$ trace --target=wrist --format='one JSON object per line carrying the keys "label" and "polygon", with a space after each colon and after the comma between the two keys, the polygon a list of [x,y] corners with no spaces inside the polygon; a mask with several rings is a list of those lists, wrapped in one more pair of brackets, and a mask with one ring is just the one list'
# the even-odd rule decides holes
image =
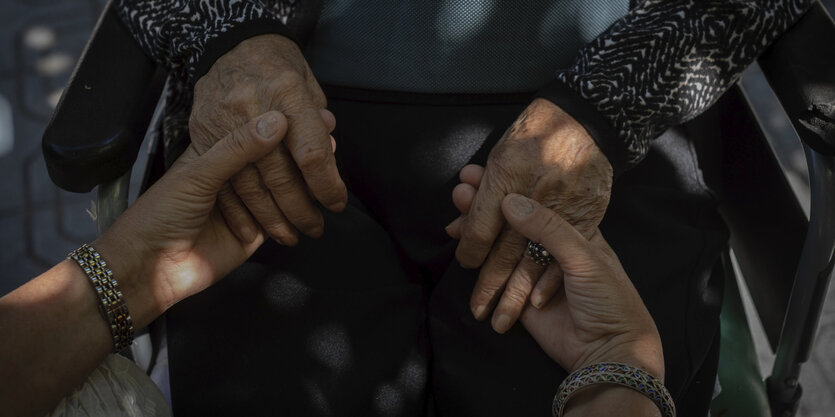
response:
{"label": "wrist", "polygon": [[530,125],[543,130],[540,134],[557,139],[554,143],[554,157],[559,161],[563,170],[570,171],[576,166],[584,166],[586,171],[593,170],[597,173],[596,177],[603,179],[610,185],[614,175],[613,168],[608,158],[601,149],[583,125],[560,107],[552,102],[542,98],[537,98],[529,105]]}
{"label": "wrist", "polygon": [[622,386],[610,384],[597,384],[586,388],[576,394],[566,405],[563,415],[564,417],[585,416],[609,416],[613,415],[630,416],[660,416],[660,412],[656,404],[648,397],[639,392]]}
{"label": "wrist", "polygon": [[190,80],[194,82],[201,79],[211,69],[215,62],[248,40],[266,34],[281,34],[283,38],[292,41],[292,35],[286,26],[278,18],[266,16],[261,18],[239,23],[221,32],[215,32],[213,36],[209,36],[196,62],[191,70]]}
{"label": "wrist", "polygon": [[115,230],[112,228],[90,244],[95,248],[106,262],[118,284],[133,321],[136,330],[142,329],[164,312],[163,305],[157,297],[152,285],[152,273],[147,266],[153,264],[151,250]]}
{"label": "wrist", "polygon": [[613,338],[608,346],[601,347],[591,354],[571,370],[572,372],[593,364],[607,362],[621,363],[641,369],[648,373],[663,383],[665,379],[665,368],[660,338],[656,332],[638,337],[620,336],[631,340],[624,342]]}

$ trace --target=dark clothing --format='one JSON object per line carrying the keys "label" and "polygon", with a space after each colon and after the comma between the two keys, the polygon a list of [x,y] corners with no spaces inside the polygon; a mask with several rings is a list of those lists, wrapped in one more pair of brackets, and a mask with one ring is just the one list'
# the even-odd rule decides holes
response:
{"label": "dark clothing", "polygon": [[[215,286],[179,304],[168,313],[172,393],[175,415],[219,414],[230,415],[367,416],[548,416],[557,385],[566,375],[518,324],[504,336],[492,332],[489,322],[474,321],[467,302],[478,272],[461,269],[453,259],[455,243],[444,234],[443,227],[458,215],[449,198],[460,168],[469,162],[483,164],[493,145],[531,99],[524,96],[436,96],[370,93],[343,89],[327,89],[331,109],[339,121],[336,133],[338,165],[352,196],[344,214],[325,214],[325,235],[317,240],[303,238],[295,249],[268,243],[245,265]],[[691,143],[679,130],[672,130],[655,142],[645,161],[616,181],[609,209],[601,227],[656,321],[665,347],[667,382],[683,416],[705,417],[715,381],[722,278],[712,272],[720,251],[726,246],[727,232],[715,210],[715,200],[702,182]]]}
{"label": "dark clothing", "polygon": [[[483,53],[512,63],[461,65],[480,72],[506,64],[507,77],[537,76],[533,68],[561,63],[553,70],[554,80],[535,87],[547,92],[571,90],[571,95],[543,94],[563,108],[584,108],[575,101],[583,101],[598,114],[590,117],[584,112],[568,112],[586,126],[602,118],[604,126],[596,126],[594,139],[618,174],[641,162],[653,140],[670,127],[692,119],[712,105],[773,40],[791,26],[814,3],[810,0],[632,0],[631,10],[578,50],[571,65],[554,56],[513,60],[513,56],[486,48]],[[513,1],[523,11],[493,6],[488,2],[398,0],[404,9],[436,8],[439,2],[468,16],[435,20],[420,12],[397,16],[394,32],[386,28],[377,33],[370,25],[388,21],[390,15],[367,21],[363,15],[375,10],[373,0],[344,1],[338,13],[323,7],[323,0],[118,0],[117,10],[130,31],[145,51],[171,73],[169,102],[166,108],[166,140],[175,142],[186,135],[192,85],[209,70],[215,60],[245,39],[263,33],[277,33],[296,38],[303,49],[312,36],[312,47],[317,48],[315,31],[343,31],[346,27],[334,17],[366,22],[360,28],[396,43],[379,54],[401,54],[390,61],[408,60],[405,69],[419,73],[417,77],[380,75],[380,69],[402,70],[377,60],[363,61],[376,66],[356,75],[357,68],[344,60],[322,62],[350,76],[329,80],[340,85],[408,92],[506,93],[508,86],[525,86],[517,80],[509,80],[506,85],[478,85],[478,90],[437,91],[408,81],[420,77],[458,79],[469,76],[459,72],[462,66],[444,65],[443,61],[424,64],[407,58],[412,55],[435,56],[413,48],[438,46],[431,41],[395,44],[419,36],[442,36],[448,27],[476,42],[510,43],[517,46],[534,24],[547,45],[559,37],[566,47],[577,47],[578,33],[595,29],[602,22],[611,22],[612,6],[602,7],[591,1],[553,0],[549,11],[545,0]],[[346,59],[369,58],[362,38],[346,32],[338,48],[356,49]],[[451,58],[467,61],[470,51],[456,51],[454,37],[447,45]],[[543,21],[518,23],[519,15],[527,14]],[[487,25],[473,25],[472,16],[481,14]],[[469,74],[476,80],[488,74]],[[623,0],[611,0],[611,4],[624,5]],[[571,56],[562,50],[551,55]],[[396,83],[379,83],[388,78]],[[397,13],[384,7],[383,13]],[[314,58],[317,51],[307,51]]]}

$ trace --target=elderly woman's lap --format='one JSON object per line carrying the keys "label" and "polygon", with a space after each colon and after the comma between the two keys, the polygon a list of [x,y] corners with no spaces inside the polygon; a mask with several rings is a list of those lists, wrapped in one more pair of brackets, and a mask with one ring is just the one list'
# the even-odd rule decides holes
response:
{"label": "elderly woman's lap", "polygon": [[397,253],[384,232],[354,200],[344,212],[337,215],[326,214],[327,233],[320,240],[302,239],[298,246],[290,248],[271,243],[264,246],[252,259],[218,284],[172,308],[167,315],[169,355],[174,414],[260,415],[280,413],[284,415],[418,415],[422,412],[427,371],[423,291],[400,265]]}

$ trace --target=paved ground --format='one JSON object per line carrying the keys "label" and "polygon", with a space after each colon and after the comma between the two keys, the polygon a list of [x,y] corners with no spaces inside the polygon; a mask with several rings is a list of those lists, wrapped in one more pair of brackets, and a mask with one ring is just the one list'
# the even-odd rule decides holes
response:
{"label": "paved ground", "polygon": [[[48,177],[40,148],[40,138],[54,106],[103,4],[104,0],[0,0],[0,139],[0,263],[0,295],[6,293],[58,261],[81,243],[91,241],[95,235],[95,225],[87,211],[96,195],[67,193],[55,187]],[[807,417],[830,416],[835,404],[835,285],[830,290],[815,353],[809,363],[805,365],[802,381],[806,393],[799,414]],[[774,145],[787,169],[787,174],[801,196],[808,201],[808,189],[802,153],[798,149],[791,129],[759,75],[753,69],[744,77],[744,84],[756,102],[761,118],[772,136],[779,139]],[[769,370],[771,357],[760,333],[758,337],[762,367]],[[830,11],[835,10],[835,0],[827,0]]]}

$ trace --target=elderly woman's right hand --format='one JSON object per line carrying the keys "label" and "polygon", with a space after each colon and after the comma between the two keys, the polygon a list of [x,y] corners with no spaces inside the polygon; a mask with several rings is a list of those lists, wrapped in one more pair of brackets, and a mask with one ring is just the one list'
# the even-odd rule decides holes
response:
{"label": "elderly woman's right hand", "polygon": [[589,241],[556,213],[532,200],[517,194],[512,194],[503,199],[502,210],[509,224],[526,237],[543,245],[554,257],[564,273],[563,290],[545,307],[538,309],[528,305],[521,317],[522,324],[550,357],[570,372],[591,364],[602,362],[619,362],[642,368],[663,381],[664,375],[664,363],[660,337],[653,320],[613,251],[597,230]]}
{"label": "elderly woman's right hand", "polygon": [[243,41],[216,61],[208,72],[196,82],[194,92],[194,100],[189,126],[192,143],[201,154],[228,133],[255,117],[270,110],[280,110],[289,120],[289,128],[285,143],[231,179],[232,187],[226,186],[219,193],[218,201],[225,219],[244,242],[252,239],[259,226],[280,243],[293,246],[298,240],[298,231],[315,238],[323,233],[323,217],[315,204],[316,200],[332,211],[341,211],[347,202],[347,190],[339,175],[333,154],[333,140],[329,135],[336,123],[333,115],[325,109],[326,99],[295,42],[279,35],[269,34],[256,36]]}

